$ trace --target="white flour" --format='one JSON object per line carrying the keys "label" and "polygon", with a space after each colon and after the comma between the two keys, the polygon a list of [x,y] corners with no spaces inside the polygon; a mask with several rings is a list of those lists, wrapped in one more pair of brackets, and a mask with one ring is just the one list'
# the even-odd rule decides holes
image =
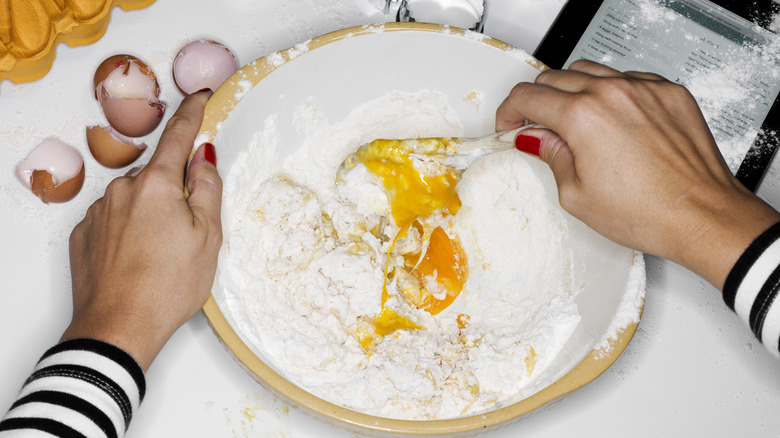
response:
{"label": "white flour", "polygon": [[[448,418],[482,411],[499,403],[509,403],[536,391],[535,384],[581,320],[574,299],[580,288],[572,286],[572,254],[561,244],[568,232],[567,218],[547,198],[541,184],[519,152],[511,151],[476,161],[457,186],[463,205],[452,222],[468,256],[469,278],[459,298],[436,317],[393,297],[388,304],[425,328],[420,330],[399,330],[385,338],[369,358],[355,338],[361,319],[374,317],[379,311],[388,241],[375,237],[369,230],[389,212],[388,200],[373,176],[361,165],[349,174],[345,184],[335,185],[336,171],[343,159],[360,145],[376,138],[405,138],[421,136],[456,136],[463,133],[458,117],[441,94],[424,91],[414,94],[395,92],[357,108],[344,120],[333,125],[323,118],[313,100],[301,105],[295,116],[295,126],[308,136],[301,148],[285,158],[276,118],[271,116],[227,176],[224,196],[226,237],[218,273],[218,302],[250,348],[283,376],[327,401],[363,412],[386,417],[413,419]],[[458,314],[469,315],[469,325],[460,330],[457,321]],[[394,295],[394,284],[389,282],[388,291]]]}

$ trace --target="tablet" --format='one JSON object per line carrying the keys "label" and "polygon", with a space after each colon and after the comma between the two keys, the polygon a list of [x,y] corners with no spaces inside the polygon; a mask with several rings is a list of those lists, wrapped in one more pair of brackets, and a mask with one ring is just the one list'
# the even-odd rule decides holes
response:
{"label": "tablet", "polygon": [[585,0],[569,0],[533,56],[553,68],[565,68],[575,60],[583,58],[603,63],[621,71],[631,70],[650,71],[687,86],[697,100],[720,149],[733,173],[750,190],[756,190],[780,143],[780,36],[770,30],[780,27],[780,3],[771,0]]}

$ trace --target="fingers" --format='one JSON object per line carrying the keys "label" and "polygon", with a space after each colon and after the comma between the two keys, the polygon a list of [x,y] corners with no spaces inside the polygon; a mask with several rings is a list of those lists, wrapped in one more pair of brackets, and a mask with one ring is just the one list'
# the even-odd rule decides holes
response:
{"label": "fingers", "polygon": [[657,81],[667,81],[667,79],[660,75],[648,72],[632,71],[620,72],[610,67],[600,64],[585,60],[581,60],[573,62],[568,70],[546,70],[537,76],[535,83],[552,87],[565,91],[573,93],[583,91],[594,79],[612,77],[614,78],[629,77],[637,79]]}
{"label": "fingers", "polygon": [[547,70],[536,77],[535,84],[547,86],[571,93],[579,92],[586,88],[588,84],[592,81],[593,76],[582,72],[567,70]]}
{"label": "fingers", "polygon": [[585,92],[597,81],[607,78],[619,78],[645,80],[657,82],[668,82],[664,77],[653,73],[630,71],[624,73],[602,64],[586,60],[579,60],[572,63],[568,70],[546,70],[538,75],[533,84],[527,83],[520,83],[514,87],[507,98],[501,103],[496,113],[496,131],[515,129],[528,121],[537,122],[549,127],[555,131],[563,134],[565,126],[558,126],[565,109],[571,106],[574,95]]}
{"label": "fingers", "polygon": [[496,113],[496,129],[500,131],[512,129],[519,127],[525,122],[530,120],[546,126],[557,132],[564,132],[559,129],[566,127],[561,125],[561,117],[569,103],[570,93],[549,86],[527,83],[520,83],[515,86],[508,96],[499,106]]}
{"label": "fingers", "polygon": [[537,155],[550,166],[560,190],[575,186],[577,181],[577,176],[572,152],[567,143],[557,134],[551,130],[543,129],[526,129],[519,134],[516,139],[516,144],[519,150]]}
{"label": "fingers", "polygon": [[204,108],[211,94],[209,91],[195,93],[184,98],[176,112],[167,123],[156,150],[145,169],[158,169],[177,178],[177,180],[183,181],[185,166],[202,121]]}
{"label": "fingers", "polygon": [[594,78],[615,77],[624,77],[624,74],[610,67],[601,64],[586,60],[579,60],[572,63],[567,70],[547,70],[538,75],[535,81],[536,84],[549,86],[567,92],[574,93],[582,91],[592,82]]}
{"label": "fingers", "polygon": [[525,113],[524,108],[519,101],[521,99],[516,95],[520,93],[517,89],[531,84],[522,83],[515,86],[510,93],[499,106],[496,111],[495,129],[497,132],[506,131],[518,128],[524,124],[528,119]]}
{"label": "fingers", "polygon": [[197,149],[190,163],[187,174],[187,187],[190,193],[188,200],[189,205],[196,219],[200,219],[221,241],[221,219],[222,181],[216,167],[216,152],[213,145],[207,143]]}
{"label": "fingers", "polygon": [[584,91],[596,77],[625,77],[624,74],[610,67],[594,62],[586,60],[578,60],[571,64],[568,70],[548,70],[541,73],[536,77],[534,84],[526,83],[521,83],[514,87],[510,94],[499,107],[496,114],[496,130],[507,130],[517,128],[528,120],[540,123],[560,132],[556,127],[556,123],[560,118],[561,111],[567,106],[567,101],[573,93]]}
{"label": "fingers", "polygon": [[580,59],[571,63],[568,70],[587,74],[600,77],[622,77],[623,73],[606,65],[584,59]]}
{"label": "fingers", "polygon": [[625,71],[624,74],[631,77],[639,79],[657,81],[669,81],[664,77],[654,73],[635,71]]}

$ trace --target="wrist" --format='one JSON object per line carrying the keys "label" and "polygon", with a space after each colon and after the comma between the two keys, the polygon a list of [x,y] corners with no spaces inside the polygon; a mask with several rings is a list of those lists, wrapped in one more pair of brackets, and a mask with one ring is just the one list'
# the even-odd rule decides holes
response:
{"label": "wrist", "polygon": [[739,258],[754,240],[773,225],[780,221],[780,213],[752,193],[740,186],[727,189],[712,187],[700,191],[686,200],[687,219],[683,219],[688,223],[681,236],[670,236],[669,242],[675,242],[669,258],[698,274],[721,291],[729,273]]}
{"label": "wrist", "polygon": [[61,337],[60,342],[80,338],[87,338],[106,342],[123,350],[133,357],[145,373],[157,355],[174,331],[156,324],[154,318],[149,318],[142,313],[118,312],[87,310],[76,315]]}

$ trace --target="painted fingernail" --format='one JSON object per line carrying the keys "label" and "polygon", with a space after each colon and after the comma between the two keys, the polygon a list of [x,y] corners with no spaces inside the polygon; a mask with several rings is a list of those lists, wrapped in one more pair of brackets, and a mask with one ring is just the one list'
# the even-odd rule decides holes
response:
{"label": "painted fingernail", "polygon": [[210,143],[206,143],[202,146],[204,146],[204,156],[205,160],[216,166],[217,162],[216,151],[214,145]]}
{"label": "painted fingernail", "polygon": [[515,145],[517,149],[523,152],[537,156],[540,154],[541,140],[539,138],[527,135],[518,135],[515,139]]}
{"label": "painted fingernail", "polygon": [[200,90],[198,90],[198,93],[212,92],[213,94],[213,92],[214,91],[209,88],[204,88]]}
{"label": "painted fingernail", "polygon": [[133,177],[138,175],[140,172],[145,166],[144,165],[140,165],[132,168],[128,170],[125,176],[129,177]]}

